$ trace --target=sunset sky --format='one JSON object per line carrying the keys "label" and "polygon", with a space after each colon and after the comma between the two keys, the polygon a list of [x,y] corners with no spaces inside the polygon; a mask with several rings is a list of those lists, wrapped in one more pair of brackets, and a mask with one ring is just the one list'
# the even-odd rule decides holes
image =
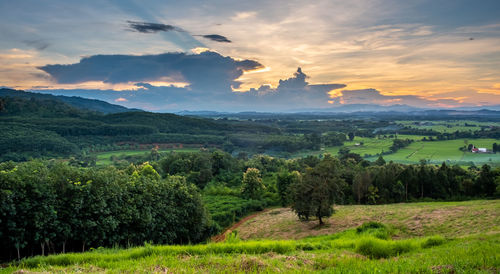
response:
{"label": "sunset sky", "polygon": [[404,1],[397,0],[303,1],[143,1],[135,0],[81,1],[56,0],[42,1],[12,1],[0,0],[0,86],[35,91],[100,99],[113,103],[155,111],[200,110],[239,111],[280,111],[310,108],[327,108],[347,104],[372,104],[385,105],[402,104],[418,107],[447,107],[500,105],[500,0],[426,0]]}

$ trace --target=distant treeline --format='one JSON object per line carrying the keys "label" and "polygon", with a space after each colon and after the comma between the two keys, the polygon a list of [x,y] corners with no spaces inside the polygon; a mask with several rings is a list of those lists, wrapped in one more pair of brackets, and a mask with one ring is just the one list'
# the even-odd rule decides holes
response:
{"label": "distant treeline", "polygon": [[465,169],[458,166],[420,164],[406,165],[385,162],[382,157],[372,163],[362,159],[357,155],[344,150],[338,157],[325,156],[294,159],[289,160],[260,155],[249,158],[244,154],[234,157],[222,151],[217,150],[195,153],[171,153],[162,155],[155,161],[143,164],[101,168],[82,168],[58,161],[31,161],[17,164],[10,162],[0,163],[0,241],[5,244],[1,254],[2,258],[8,259],[39,254],[86,250],[90,248],[139,245],[149,241],[155,244],[188,243],[203,241],[249,212],[277,204],[299,206],[304,217],[308,217],[310,207],[318,203],[317,193],[324,195],[326,191],[313,192],[319,187],[328,185],[333,179],[335,188],[329,191],[328,199],[333,199],[336,204],[379,204],[430,199],[444,200],[469,199],[475,197],[500,197],[500,168],[493,170],[487,165]]}
{"label": "distant treeline", "polygon": [[427,141],[440,140],[450,140],[466,138],[487,138],[500,139],[500,126],[495,126],[486,131],[483,127],[479,130],[473,131],[458,131],[447,133],[449,132],[440,132],[430,129],[421,129],[409,127],[405,127],[397,130],[391,131],[400,134],[414,135],[429,136],[433,136],[434,137],[424,139]]}

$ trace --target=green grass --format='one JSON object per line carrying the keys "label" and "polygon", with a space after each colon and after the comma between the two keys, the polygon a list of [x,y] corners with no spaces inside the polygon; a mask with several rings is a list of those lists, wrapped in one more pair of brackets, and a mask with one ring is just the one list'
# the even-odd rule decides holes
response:
{"label": "green grass", "polygon": [[[363,137],[355,136],[353,141],[348,141],[344,142],[344,146],[350,149],[351,152],[356,153],[362,156],[370,155],[374,155],[380,153],[384,151],[389,151],[393,143],[394,138],[377,138]],[[295,158],[298,157],[302,157],[310,155],[317,155],[327,153],[329,153],[333,155],[337,155],[339,150],[342,146],[336,146],[334,147],[326,147],[319,151],[309,151],[301,152],[291,155]],[[424,136],[412,135],[397,135],[397,138],[404,139],[421,140]]]}
{"label": "green grass", "polygon": [[[457,164],[463,166],[469,166],[473,163],[478,166],[484,164],[488,164],[492,166],[500,166],[500,154],[461,152],[459,148],[465,146],[465,140],[467,140],[469,144],[473,144],[477,147],[483,147],[491,150],[494,142],[500,143],[500,140],[493,139],[462,139],[426,142],[421,141],[424,136],[412,135],[398,135],[398,139],[411,139],[416,141],[407,147],[400,149],[395,153],[384,155],[383,156],[386,161],[392,161],[400,163],[409,164],[419,163],[422,158],[434,164],[440,164],[444,162],[451,164]],[[370,161],[375,161],[378,157],[376,154],[389,151],[393,142],[393,138],[376,138],[360,137],[356,136],[353,141],[348,141],[344,143],[345,147],[349,148],[351,152],[358,154]],[[319,151],[307,151],[294,154],[293,157],[303,157],[309,155],[318,155],[326,153],[337,155],[341,146],[335,147],[327,147]]]}
{"label": "green grass", "polygon": [[[403,204],[376,206],[342,206],[330,220],[335,219],[342,223],[355,223],[362,219],[362,223],[335,233],[316,236],[310,236],[295,240],[288,238],[280,240],[266,239],[242,240],[233,235],[226,242],[191,245],[153,246],[149,245],[127,249],[105,249],[99,248],[90,252],[53,255],[44,257],[39,256],[12,263],[0,271],[4,273],[21,272],[106,272],[110,273],[127,272],[141,273],[164,272],[232,273],[255,272],[273,273],[280,272],[306,272],[317,271],[327,273],[497,273],[500,269],[500,259],[499,200],[488,201],[446,202]],[[393,220],[399,220],[411,227],[412,221],[429,219],[428,225],[435,228],[426,232],[420,236],[411,235],[405,232],[406,237],[401,236],[402,227],[394,225]],[[268,212],[276,223],[281,221],[279,214]],[[317,228],[308,228],[313,235]],[[443,221],[451,225],[442,227]],[[294,223],[301,223],[295,216]],[[457,210],[465,213],[456,215]],[[442,216],[447,219],[432,218]],[[237,231],[244,230],[242,225]]]}
{"label": "green grass", "polygon": [[309,222],[297,222],[297,216],[293,211],[287,208],[279,208],[268,211],[241,225],[238,229],[238,235],[243,239],[301,239],[305,237],[331,234],[355,228],[366,222],[374,222],[383,223],[393,228],[394,236],[401,239],[438,235],[446,237],[461,237],[479,232],[488,233],[500,232],[500,200],[478,200],[474,201],[454,202],[431,202],[405,203],[382,205],[356,205],[334,206],[335,212],[333,216],[325,220],[325,226],[317,227],[318,221],[313,219]]}
{"label": "green grass", "polygon": [[[115,151],[101,152],[95,153],[97,160],[96,165],[100,166],[112,164],[111,157],[114,156],[120,157],[140,155],[149,155],[151,151],[152,150],[118,150],[120,151]],[[175,148],[170,149],[163,149],[157,150],[160,152],[158,153],[163,153],[175,151],[182,152],[199,152],[199,148]]]}
{"label": "green grass", "polygon": [[46,272],[166,272],[240,273],[245,272],[300,272],[321,271],[327,273],[361,273],[386,272],[397,273],[468,272],[497,272],[500,268],[500,234],[476,235],[463,238],[443,238],[438,236],[400,240],[379,239],[369,234],[359,234],[354,228],[344,232],[326,236],[313,237],[297,241],[285,240],[279,241],[275,240],[245,241],[182,246],[149,246],[127,249],[100,249],[90,252],[75,254],[65,254],[31,258],[13,264],[1,272],[27,271]]}

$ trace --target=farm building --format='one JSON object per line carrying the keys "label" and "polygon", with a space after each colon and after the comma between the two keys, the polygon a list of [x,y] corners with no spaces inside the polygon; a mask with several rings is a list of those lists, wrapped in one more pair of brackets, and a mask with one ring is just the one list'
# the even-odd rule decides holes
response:
{"label": "farm building", "polygon": [[472,153],[488,153],[488,152],[487,148],[477,148],[473,146],[471,150]]}

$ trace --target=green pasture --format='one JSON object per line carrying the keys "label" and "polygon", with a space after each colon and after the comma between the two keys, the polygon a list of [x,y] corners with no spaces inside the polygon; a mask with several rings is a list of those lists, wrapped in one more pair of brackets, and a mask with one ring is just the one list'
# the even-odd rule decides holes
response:
{"label": "green pasture", "polygon": [[[465,139],[458,139],[456,140],[437,141],[427,142],[414,142],[407,147],[399,150],[395,153],[383,156],[386,161],[393,161],[403,163],[417,163],[423,159],[428,161],[431,163],[439,164],[443,162],[447,162],[451,164],[470,165],[471,161],[476,165],[488,164],[494,166],[500,165],[500,153],[493,154],[489,153],[473,153],[460,151],[459,148],[465,145]],[[491,151],[493,143],[500,143],[500,140],[490,139],[467,139],[468,144],[473,144],[477,147],[484,147]],[[377,157],[369,157],[368,160],[375,160]]]}
{"label": "green pasture", "polygon": [[[375,155],[389,150],[393,143],[393,139],[397,137],[394,135],[390,138],[388,133],[384,139],[383,135],[378,138],[363,137],[355,136],[353,141],[348,141],[344,142],[344,146],[350,149],[351,152],[356,153],[362,156],[371,155]],[[337,146],[333,147],[326,147],[319,151],[300,152],[293,155],[293,157],[301,157],[309,155],[317,155],[327,153],[334,155],[336,155],[341,147],[342,146]],[[397,138],[400,139],[411,139],[417,141],[421,140],[424,136],[412,135],[399,135],[398,133]]]}
{"label": "green pasture", "polygon": [[[473,144],[477,147],[482,147],[491,150],[494,143],[500,144],[500,140],[492,139],[462,139],[438,141],[421,141],[424,136],[412,135],[398,135],[397,138],[402,139],[411,139],[416,141],[407,147],[399,150],[395,153],[384,155],[383,156],[386,161],[391,161],[409,164],[418,163],[423,159],[436,164],[447,162],[451,164],[458,164],[464,166],[470,166],[472,162],[476,165],[481,165],[486,163],[493,166],[500,166],[500,153],[495,154],[487,153],[473,153],[460,151],[459,148],[467,144]],[[390,150],[394,138],[385,138],[381,137],[377,138],[360,137],[356,136],[353,141],[345,141],[344,146],[350,149],[351,152],[356,153],[368,160],[373,161],[378,158],[377,154]],[[326,147],[319,151],[307,151],[294,154],[291,156],[295,158],[311,155],[315,156],[326,153],[337,155],[341,145],[334,147]]]}

